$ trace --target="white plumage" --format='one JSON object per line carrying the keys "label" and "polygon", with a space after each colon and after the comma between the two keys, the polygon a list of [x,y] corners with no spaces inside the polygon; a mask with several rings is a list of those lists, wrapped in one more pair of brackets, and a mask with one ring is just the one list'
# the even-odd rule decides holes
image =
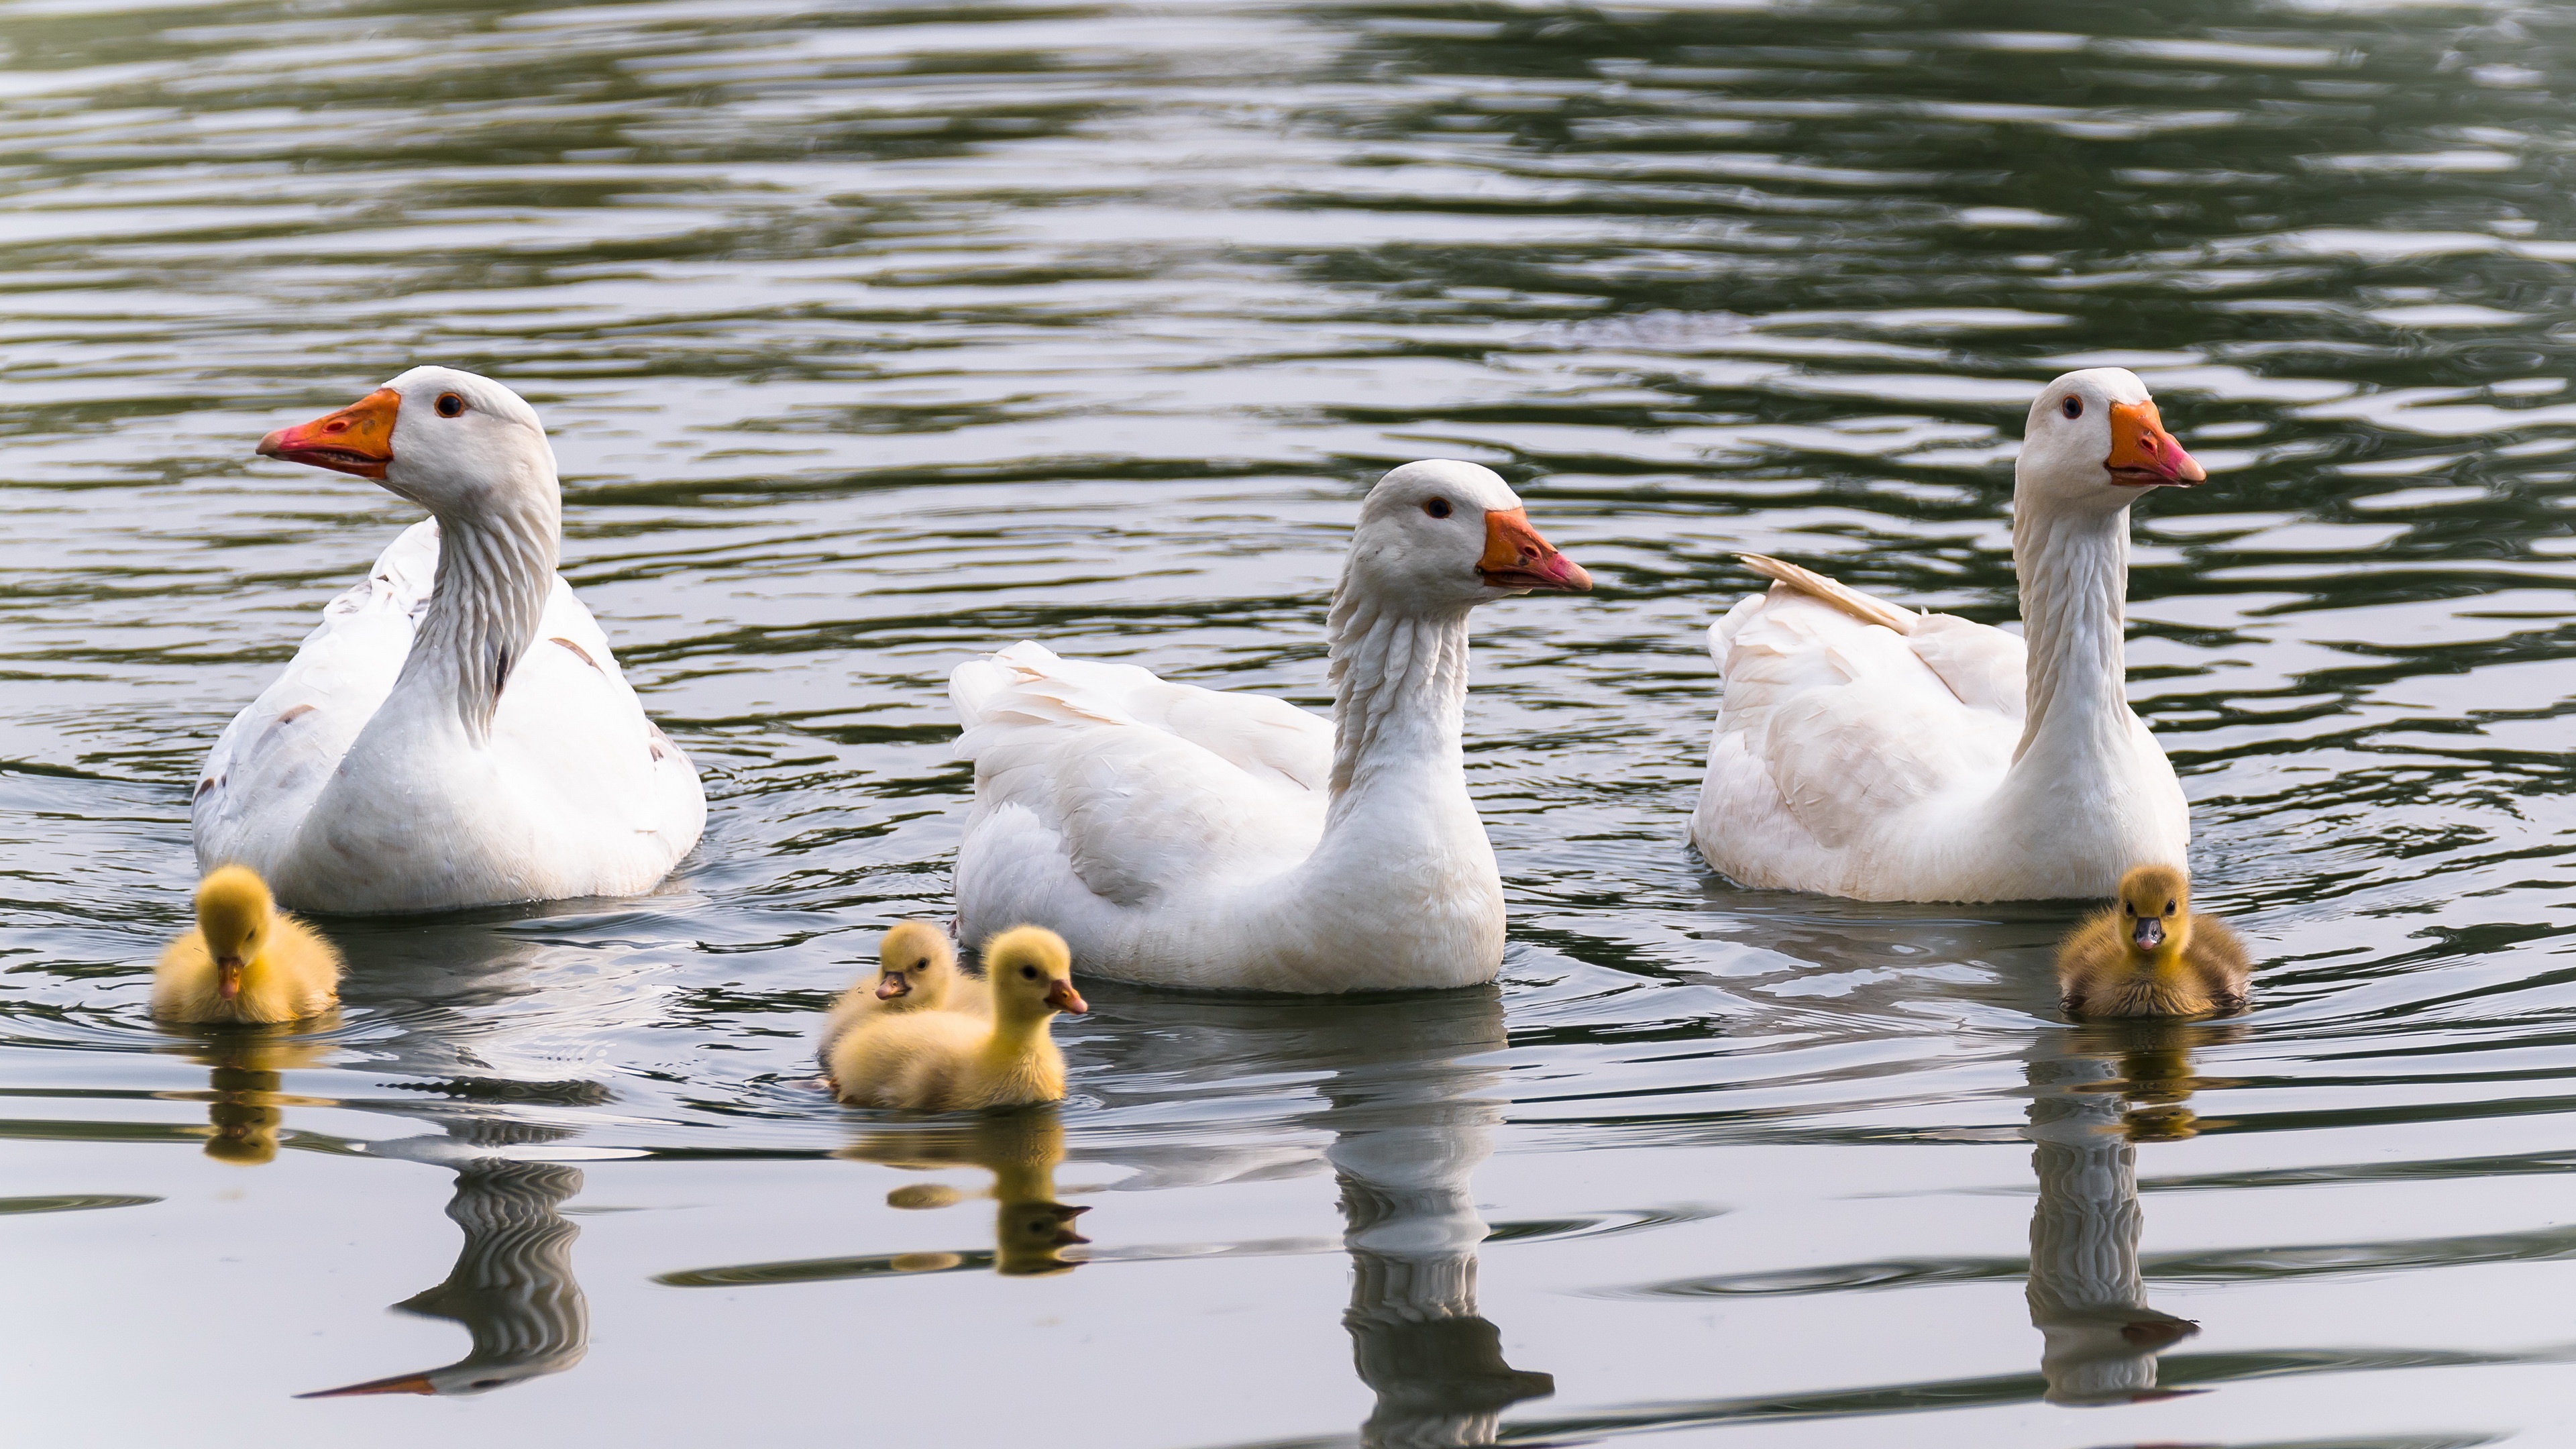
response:
{"label": "white plumage", "polygon": [[1464,985],[1492,979],[1502,955],[1503,905],[1499,872],[1464,782],[1460,750],[1470,608],[1519,591],[1587,589],[1590,581],[1529,528],[1516,496],[1489,470],[1451,461],[1395,469],[1369,495],[1331,615],[1335,723],[1279,700],[1169,683],[1138,667],[1066,660],[1028,641],[958,667],[950,689],[965,727],[957,749],[976,764],[976,794],[956,868],[961,935],[970,941],[1025,921],[1058,931],[1084,973],[1172,986],[1326,992]]}
{"label": "white plumage", "polygon": [[2163,431],[2142,382],[2122,369],[2092,369],[2056,379],[2034,404],[2017,473],[2015,547],[2028,640],[1954,616],[1914,614],[1789,564],[1749,560],[1776,581],[1768,594],[1744,598],[1709,630],[1725,691],[1691,835],[1712,866],[1745,885],[1885,900],[1984,900],[2108,895],[2132,865],[2184,862],[2188,809],[2168,759],[2126,702],[2123,654],[2129,503],[2144,486],[2194,483],[2204,474]]}
{"label": "white plumage", "polygon": [[[388,912],[631,893],[649,889],[694,845],[704,822],[704,799],[694,767],[644,714],[597,623],[555,571],[558,494],[553,458],[532,409],[498,383],[450,369],[416,368],[358,407],[270,437],[262,451],[371,476],[434,509],[385,549],[366,579],[334,600],[283,672],[221,734],[198,781],[192,817],[200,868],[239,862],[263,874],[286,906],[322,912]],[[436,400],[453,396],[464,414],[445,417]]]}

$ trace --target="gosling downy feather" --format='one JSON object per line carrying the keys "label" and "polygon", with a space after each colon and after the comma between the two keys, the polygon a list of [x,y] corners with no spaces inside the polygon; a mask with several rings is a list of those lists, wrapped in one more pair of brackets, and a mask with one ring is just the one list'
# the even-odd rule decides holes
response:
{"label": "gosling downy feather", "polygon": [[839,1097],[857,1105],[920,1111],[949,1111],[1018,1106],[1061,1099],[1065,1091],[1065,1066],[1048,1028],[1058,1011],[1085,1012],[1089,1008],[1071,982],[1071,957],[1063,939],[1051,930],[1025,926],[1006,931],[987,944],[984,952],[993,1013],[989,1022],[955,1011],[879,1013],[856,1025],[829,1051],[828,1068]]}
{"label": "gosling downy feather", "polygon": [[2143,382],[2125,369],[2099,368],[2059,376],[2033,402],[2016,468],[2014,551],[2025,637],[1952,616],[1915,614],[1789,564],[1747,559],[1775,582],[1767,593],[1744,598],[1709,630],[1725,694],[1690,835],[1711,866],[1745,886],[1919,902],[2103,896],[2138,861],[2182,864],[2189,837],[2188,807],[2167,757],[2125,699],[2124,634],[2129,505],[2149,487],[2198,483],[2205,475],[2165,430]]}
{"label": "gosling downy feather", "polygon": [[197,783],[192,819],[200,868],[233,861],[257,869],[289,907],[339,913],[414,911],[647,891],[695,844],[704,821],[704,797],[693,765],[645,716],[596,622],[557,573],[560,497],[554,456],[534,409],[501,383],[450,368],[418,367],[341,412],[266,436],[261,453],[365,477],[432,512],[387,547],[366,579],[331,603],[281,675],[222,732]]}
{"label": "gosling downy feather", "polygon": [[302,922],[276,908],[270,892],[256,873],[237,865],[217,868],[202,881],[195,896],[197,927],[166,948],[156,967],[151,1010],[164,1020],[206,1023],[278,1023],[314,1017],[336,1005],[341,962],[334,948]]}
{"label": "gosling downy feather", "polygon": [[1461,745],[1471,612],[1476,605],[1533,591],[1584,592],[1591,581],[1538,534],[1503,479],[1475,464],[1431,460],[1393,469],[1367,495],[1330,613],[1331,722],[1274,698],[1171,684],[1136,666],[1067,661],[1028,641],[957,668],[950,691],[965,727],[956,749],[975,763],[976,785],[955,874],[961,934],[972,937],[1025,920],[1063,933],[1087,974],[1175,987],[1320,993],[1464,986],[1493,980],[1505,946],[1503,882],[1464,777]]}
{"label": "gosling downy feather", "polygon": [[943,929],[926,921],[906,920],[891,928],[880,943],[879,969],[847,990],[829,1009],[819,1042],[818,1057],[828,1060],[832,1046],[853,1026],[880,1013],[950,1010],[987,1018],[991,1015],[990,995],[983,979],[964,976],[958,969],[954,947]]}
{"label": "gosling downy feather", "polygon": [[2223,921],[2191,911],[2188,877],[2170,866],[2148,865],[2131,870],[2120,882],[2117,902],[2088,919],[2060,944],[2057,965],[2063,1008],[2069,1015],[2092,1017],[2189,1017],[2242,1010],[2249,999],[2250,960],[2242,941]]}

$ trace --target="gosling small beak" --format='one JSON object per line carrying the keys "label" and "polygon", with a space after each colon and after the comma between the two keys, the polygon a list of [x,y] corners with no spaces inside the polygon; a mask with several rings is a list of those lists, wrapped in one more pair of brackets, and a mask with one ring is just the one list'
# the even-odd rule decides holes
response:
{"label": "gosling small beak", "polygon": [[1549,544],[1529,523],[1523,508],[1486,512],[1487,546],[1477,565],[1478,574],[1487,586],[1516,591],[1589,592],[1592,586],[1588,573]]}
{"label": "gosling small beak", "polygon": [[1048,1004],[1061,1011],[1077,1014],[1087,1013],[1088,1005],[1069,980],[1057,980],[1050,985],[1045,998]]}
{"label": "gosling small beak", "polygon": [[879,1000],[892,1000],[909,994],[911,987],[907,978],[899,973],[885,973],[874,993]]}
{"label": "gosling small beak", "polygon": [[2192,486],[2206,479],[2205,470],[2164,430],[2154,402],[2114,403],[2108,411],[2113,445],[2104,465],[2117,485],[2134,487]]}
{"label": "gosling small beak", "polygon": [[240,991],[244,962],[240,956],[219,956],[216,960],[219,994],[224,1001],[229,1002],[236,1000]]}
{"label": "gosling small beak", "polygon": [[1052,1241],[1055,1246],[1088,1244],[1091,1240],[1074,1231],[1071,1225],[1073,1219],[1090,1210],[1089,1205],[1077,1206],[1054,1204],[1050,1208],[1059,1220],[1060,1226]]}
{"label": "gosling small beak", "polygon": [[390,389],[379,389],[354,404],[300,426],[276,430],[266,435],[257,447],[257,453],[381,481],[393,456],[391,440],[401,396]]}
{"label": "gosling small beak", "polygon": [[2154,950],[2165,940],[2165,931],[2160,919],[2153,917],[2142,917],[2137,919],[2133,929],[2133,941],[2140,950]]}
{"label": "gosling small beak", "polygon": [[330,1390],[317,1391],[296,1395],[297,1399],[316,1399],[402,1393],[434,1395],[440,1391],[426,1374],[415,1373],[381,1379]]}

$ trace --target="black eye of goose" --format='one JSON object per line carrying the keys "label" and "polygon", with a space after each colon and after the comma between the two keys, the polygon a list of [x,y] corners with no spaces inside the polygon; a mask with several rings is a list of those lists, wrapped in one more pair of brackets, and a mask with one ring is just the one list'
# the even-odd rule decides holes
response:
{"label": "black eye of goose", "polygon": [[1024,965],[1021,969],[1020,973],[1024,979],[1035,981],[1041,973],[1034,967]]}
{"label": "black eye of goose", "polygon": [[435,401],[435,409],[440,416],[448,418],[459,417],[465,409],[465,403],[461,395],[451,392],[441,394]]}
{"label": "black eye of goose", "polygon": [[2083,412],[2083,402],[2081,398],[2070,395],[2062,400],[2061,409],[2063,416],[2069,419],[2079,418]]}
{"label": "black eye of goose", "polygon": [[1445,519],[1452,515],[1452,505],[1444,498],[1435,497],[1425,502],[1423,506],[1426,513],[1436,519]]}
{"label": "black eye of goose", "polygon": [[2176,913],[2177,908],[2176,903],[2172,901],[2168,901],[2163,912],[2166,915],[2172,915]]}

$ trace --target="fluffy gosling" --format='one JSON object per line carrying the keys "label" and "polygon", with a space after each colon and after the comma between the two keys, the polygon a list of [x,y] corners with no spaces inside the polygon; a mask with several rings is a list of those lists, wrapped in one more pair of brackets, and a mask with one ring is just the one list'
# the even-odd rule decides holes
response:
{"label": "fluffy gosling", "polygon": [[222,866],[203,879],[194,898],[198,926],[165,949],[156,967],[151,1007],[154,1016],[171,1021],[248,1024],[296,1021],[317,1015],[335,1006],[342,961],[331,945],[297,918],[278,910],[265,883],[247,867]]}
{"label": "fluffy gosling", "polygon": [[855,1105],[923,1111],[953,1111],[1018,1106],[1061,1099],[1065,1091],[1064,1062],[1048,1031],[1058,1011],[1085,1012],[1089,1008],[1071,982],[1069,950],[1060,936],[1042,928],[1021,925],[995,937],[985,947],[986,981],[991,995],[991,1022],[956,1011],[877,1012],[850,1029],[828,1052],[826,1066],[839,1098]]}
{"label": "fluffy gosling", "polygon": [[2250,962],[2240,938],[2220,920],[2191,912],[2188,879],[2181,870],[2163,864],[2135,867],[2121,879],[2118,902],[2088,919],[2060,944],[2057,961],[2062,1007],[2069,1015],[2087,1017],[2186,1017],[2241,1011],[2248,1002]]}
{"label": "fluffy gosling", "polygon": [[827,1063],[833,1046],[854,1026],[877,1015],[950,1009],[988,1018],[992,1011],[985,981],[963,975],[958,968],[955,950],[944,930],[927,921],[907,920],[894,925],[880,942],[878,971],[850,987],[829,1009],[819,1040],[818,1059]]}

